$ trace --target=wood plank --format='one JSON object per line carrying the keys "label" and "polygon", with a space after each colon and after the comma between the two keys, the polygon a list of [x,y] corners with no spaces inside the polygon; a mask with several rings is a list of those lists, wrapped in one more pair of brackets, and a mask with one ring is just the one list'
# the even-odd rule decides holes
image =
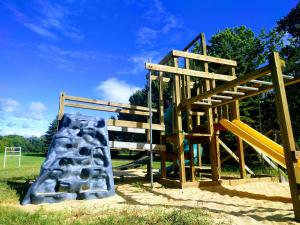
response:
{"label": "wood plank", "polygon": [[237,62],[233,60],[219,58],[210,56],[197,54],[183,51],[175,50],[172,51],[173,56],[178,57],[182,57],[195,60],[206,62],[215,63],[220,64],[233,66],[237,66]]}
{"label": "wood plank", "polygon": [[148,116],[149,118],[149,112],[140,111],[134,110],[123,109],[110,107],[102,106],[97,106],[81,104],[75,103],[65,102],[64,106],[69,107],[80,108],[94,110],[110,112],[120,113],[136,115],[144,116]]}
{"label": "wood plank", "polygon": [[201,36],[202,33],[198,34],[183,50],[184,51],[186,51],[193,45],[198,41],[200,40]]}
{"label": "wood plank", "polygon": [[[128,109],[144,111],[149,112],[149,108],[147,107],[142,106],[138,106],[122,103],[118,103],[107,101],[93,99],[81,97],[72,96],[68,95],[65,95],[65,100],[69,100],[72,101],[88,103],[102,105],[114,107],[119,107]],[[157,109],[152,109],[153,112],[157,112]]]}
{"label": "wood plank", "polygon": [[275,100],[280,128],[282,143],[284,149],[284,153],[286,164],[287,171],[293,206],[296,221],[300,222],[300,189],[297,187],[300,182],[300,174],[298,165],[298,161],[295,157],[294,154],[296,150],[289,110],[286,96],[285,87],[282,75],[282,71],[279,53],[278,52],[274,52],[270,55],[269,59],[271,67],[271,75],[274,87]]}
{"label": "wood plank", "polygon": [[[180,96],[180,78],[178,74],[176,74],[174,80],[174,86],[175,96],[172,97],[175,98],[175,113],[174,113],[176,125],[176,131],[178,143],[178,153],[180,178],[181,185],[186,182],[185,164],[184,151],[184,139],[183,135],[182,122],[181,111],[182,110],[178,109],[178,104],[179,106],[181,100]],[[174,66],[176,70],[178,67],[178,58],[174,57]]]}
{"label": "wood plank", "polygon": [[[150,125],[151,124],[147,123],[132,121],[118,120],[108,119],[107,121],[107,125],[114,126],[126,127],[133,128],[137,128],[150,129]],[[165,130],[165,126],[164,125],[156,124],[152,124],[152,129],[155,130],[163,131]]]}
{"label": "wood plank", "polygon": [[59,105],[58,120],[58,124],[59,122],[62,118],[64,114],[64,106],[65,98],[65,94],[66,93],[62,92],[61,91],[59,101]]}
{"label": "wood plank", "polygon": [[[160,76],[153,75],[151,75],[151,79],[154,81],[161,79],[158,77]],[[163,82],[167,82],[166,83],[170,82],[171,78],[166,77],[162,77]]]}
{"label": "wood plank", "polygon": [[[150,151],[150,144],[146,143],[135,142],[131,142],[113,141],[109,141],[109,144],[110,148],[126,150],[133,150],[146,151]],[[152,146],[154,151],[165,151],[166,149],[165,145],[163,145],[153,144]]]}
{"label": "wood plank", "polygon": [[[219,167],[217,159],[217,152],[218,150],[215,142],[216,140],[211,135],[209,138],[209,145],[210,159],[212,170],[212,177],[213,181],[217,181],[220,178]],[[208,133],[213,134],[215,133],[214,129],[213,114],[212,108],[206,108],[207,124]],[[207,53],[205,36],[202,32],[201,37],[202,53],[206,55]],[[205,93],[209,92],[211,88],[210,85],[210,80],[206,79],[205,78],[204,85]],[[204,61],[204,69],[205,73],[208,73],[209,69],[208,68],[208,63]],[[212,96],[207,96],[208,99]]]}
{"label": "wood plank", "polygon": [[198,95],[191,98],[183,102],[182,106],[184,107],[193,103],[194,102],[199,101],[205,98],[207,98],[222,92],[222,91],[227,90],[229,89],[245,83],[249,81],[270,73],[270,68],[268,65],[263,67],[238,78],[228,82],[224,83],[224,84],[217,87],[216,88]]}
{"label": "wood plank", "polygon": [[211,79],[221,80],[226,81],[230,81],[234,79],[232,76],[225,75],[221,74],[209,73],[201,71],[192,70],[188,69],[184,69],[182,68],[169,66],[156,64],[150,63],[146,63],[146,69],[154,71],[158,71],[176,74],[179,75],[190,76],[202,78]]}
{"label": "wood plank", "polygon": [[[240,178],[242,179],[246,178],[246,170],[244,152],[243,141],[240,137],[236,136],[235,139],[236,139],[238,155],[239,159],[239,164]],[[239,101],[237,100],[231,103],[231,115],[233,119],[237,119],[240,120],[240,116]],[[236,76],[235,68],[232,67],[231,70],[231,74],[234,76]],[[237,89],[235,86],[234,90],[236,91]],[[244,94],[245,96],[245,93]]]}
{"label": "wood plank", "polygon": [[[163,87],[163,78],[164,80],[163,74],[161,71],[159,74],[159,81],[158,79],[159,85],[159,123],[162,125],[164,125],[164,101],[163,96],[164,92]],[[164,178],[166,177],[166,154],[165,151],[162,155],[161,153],[161,177]],[[164,143],[163,142],[162,138],[165,133],[165,131],[160,131],[160,144]]]}
{"label": "wood plank", "polygon": [[107,129],[110,131],[124,132],[133,133],[138,133],[145,134],[146,132],[146,130],[145,129],[137,128],[122,127],[118,126],[107,126]]}
{"label": "wood plank", "polygon": [[159,63],[160,64],[166,64],[172,57],[172,51],[168,53]]}

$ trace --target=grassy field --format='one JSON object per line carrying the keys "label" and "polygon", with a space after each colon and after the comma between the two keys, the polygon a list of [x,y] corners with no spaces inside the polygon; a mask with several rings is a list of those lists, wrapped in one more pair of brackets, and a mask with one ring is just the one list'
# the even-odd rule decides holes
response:
{"label": "grassy field", "polygon": [[[135,225],[140,224],[171,224],[212,224],[212,220],[209,214],[200,209],[187,210],[174,208],[168,209],[157,209],[155,208],[148,210],[146,214],[138,214],[132,210],[125,210],[113,212],[105,212],[100,215],[98,214],[86,215],[86,212],[76,212],[76,215],[73,213],[65,211],[60,213],[51,213],[50,217],[43,209],[32,212],[27,212],[18,207],[26,192],[30,185],[29,181],[33,181],[40,171],[40,167],[45,158],[39,155],[22,155],[21,168],[18,168],[18,161],[17,157],[12,157],[7,160],[7,168],[3,169],[3,155],[0,155],[0,224],[6,225],[15,224],[46,225],[63,224],[74,224],[78,225],[85,224],[131,224]],[[113,166],[119,166],[131,162],[128,160],[113,160]],[[160,162],[154,162],[154,168],[159,168]]]}

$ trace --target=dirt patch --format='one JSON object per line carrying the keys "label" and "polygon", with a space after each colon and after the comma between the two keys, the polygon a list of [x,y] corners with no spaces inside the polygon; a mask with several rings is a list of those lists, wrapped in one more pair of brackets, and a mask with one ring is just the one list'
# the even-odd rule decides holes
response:
{"label": "dirt patch", "polygon": [[273,182],[261,182],[249,183],[232,186],[227,185],[198,188],[180,189],[165,188],[156,182],[153,191],[149,191],[149,185],[144,178],[145,174],[145,170],[130,170],[127,172],[122,172],[118,174],[119,178],[116,185],[116,195],[110,198],[84,201],[69,201],[53,204],[19,206],[13,205],[27,211],[34,211],[42,208],[47,211],[66,211],[71,213],[77,211],[86,212],[89,214],[96,214],[108,210],[137,209],[145,209],[140,211],[145,211],[149,208],[155,207],[187,209],[200,208],[209,211],[216,222],[224,222],[232,224],[297,224],[292,220],[294,219],[288,184],[284,184]]}

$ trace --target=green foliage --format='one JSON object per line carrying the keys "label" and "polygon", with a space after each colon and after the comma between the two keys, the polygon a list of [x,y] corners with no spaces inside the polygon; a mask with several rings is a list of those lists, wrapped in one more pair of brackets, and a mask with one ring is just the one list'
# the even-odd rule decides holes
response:
{"label": "green foliage", "polygon": [[54,134],[58,133],[57,132],[58,121],[58,117],[56,115],[56,117],[50,124],[48,128],[48,129],[43,137],[44,139],[44,144],[46,149],[48,149],[52,141]]}
{"label": "green foliage", "polygon": [[[281,56],[285,59],[286,65],[284,72],[286,74],[298,77],[300,76],[300,20],[299,22],[300,14],[300,3],[299,1],[295,8],[294,8],[283,18],[277,22],[277,30],[281,32],[286,32],[286,36],[289,37],[287,41],[287,45],[282,48]],[[298,84],[287,87],[287,93],[291,117],[295,138],[300,144],[300,84]]]}
{"label": "green foliage", "polygon": [[297,37],[299,41],[300,33],[300,20],[299,22],[300,14],[300,2],[298,2],[296,6],[283,18],[277,22],[278,27],[276,28],[280,31],[283,31],[288,33],[294,37]]}
{"label": "green foliage", "polygon": [[3,152],[5,147],[22,147],[22,152],[43,152],[45,148],[43,138],[33,137],[31,137],[27,138],[22,136],[16,135],[8,135],[6,136],[0,136],[0,151]]}
{"label": "green foliage", "polygon": [[259,36],[255,36],[254,32],[250,29],[244,26],[239,26],[241,27],[229,28],[223,30],[212,36],[211,40],[209,41],[210,45],[208,47],[208,55],[214,56],[222,58],[232,59],[236,60],[238,64],[237,71],[237,75],[243,75],[253,70],[266,60],[263,55],[265,49],[262,41]]}

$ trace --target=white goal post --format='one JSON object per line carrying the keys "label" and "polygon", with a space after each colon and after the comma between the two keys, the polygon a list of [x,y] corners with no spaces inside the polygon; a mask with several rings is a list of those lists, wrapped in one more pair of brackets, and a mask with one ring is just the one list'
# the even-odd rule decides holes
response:
{"label": "white goal post", "polygon": [[21,154],[22,150],[21,147],[5,147],[4,156],[4,163],[3,165],[5,169],[6,167],[6,161],[7,157],[12,157],[16,156],[19,157],[18,163],[18,167],[20,167],[21,163]]}

